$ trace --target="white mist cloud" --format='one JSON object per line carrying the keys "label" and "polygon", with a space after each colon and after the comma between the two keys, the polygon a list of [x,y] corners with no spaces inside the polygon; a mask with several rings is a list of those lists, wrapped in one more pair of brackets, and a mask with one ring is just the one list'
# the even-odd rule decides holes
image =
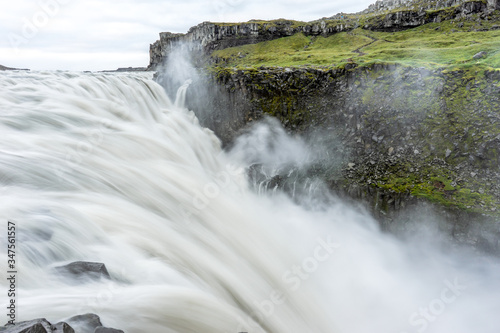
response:
{"label": "white mist cloud", "polygon": [[0,64],[12,67],[39,69],[98,70],[113,68],[133,66],[146,66],[149,62],[149,45],[158,39],[158,33],[162,31],[185,32],[191,27],[204,21],[223,22],[232,22],[247,21],[251,19],[266,19],[287,18],[308,21],[342,12],[356,12],[365,8],[373,1],[365,0],[346,2],[338,0],[327,2],[317,0],[311,1],[299,0],[270,2],[261,0],[254,1],[230,0],[202,0],[171,1],[147,0],[143,1],[127,0],[118,2],[109,0],[92,1],[62,0],[12,1],[0,0],[3,9],[0,13],[0,51]]}

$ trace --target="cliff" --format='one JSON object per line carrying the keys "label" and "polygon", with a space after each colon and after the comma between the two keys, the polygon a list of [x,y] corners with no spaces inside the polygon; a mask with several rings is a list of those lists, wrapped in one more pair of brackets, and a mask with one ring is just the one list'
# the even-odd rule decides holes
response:
{"label": "cliff", "polygon": [[[308,133],[312,128],[330,134],[336,155],[343,160],[341,171],[323,175],[335,188],[341,188],[357,196],[362,195],[355,192],[360,188],[373,187],[386,190],[389,202],[390,193],[408,193],[450,206],[455,206],[466,210],[495,213],[500,205],[500,126],[499,71],[484,71],[480,79],[469,70],[455,70],[447,71],[408,67],[395,64],[375,64],[352,69],[314,69],[308,68],[292,70],[271,68],[252,71],[220,72],[216,81],[234,94],[239,94],[240,105],[234,105],[236,113],[240,115],[239,123],[220,122],[212,127],[229,143],[239,127],[266,114],[276,117],[291,132]],[[394,200],[383,205],[397,205]]]}
{"label": "cliff", "polygon": [[[334,191],[369,203],[385,228],[394,228],[391,221],[403,207],[416,202],[429,202],[445,209],[450,233],[459,238],[472,228],[471,220],[481,223],[493,233],[497,232],[500,208],[500,56],[500,15],[497,2],[475,1],[385,1],[376,3],[363,12],[355,14],[340,14],[309,23],[282,20],[233,24],[204,23],[191,29],[187,34],[166,35],[152,46],[151,68],[157,68],[178,42],[189,42],[191,52],[199,51],[207,61],[200,69],[200,83],[189,93],[193,96],[203,91],[203,105],[195,105],[196,98],[188,98],[189,108],[196,110],[202,124],[214,130],[226,146],[230,144],[246,125],[267,115],[277,118],[289,132],[308,138],[320,132],[336,161],[332,164],[320,163],[305,172],[327,182]],[[288,174],[276,175],[270,182],[286,187]],[[161,71],[158,80],[171,90],[168,77],[162,76]]]}
{"label": "cliff", "polygon": [[194,51],[202,51],[209,54],[213,51],[237,46],[257,43],[294,35],[299,32],[309,36],[328,36],[341,32],[350,31],[359,27],[369,30],[380,31],[396,31],[419,26],[429,23],[470,17],[474,14],[487,15],[500,7],[500,0],[477,1],[451,0],[445,1],[388,0],[390,1],[378,1],[363,12],[355,14],[340,14],[311,22],[304,22],[281,19],[270,21],[251,21],[244,23],[218,23],[204,22],[190,29],[186,34],[165,32],[160,32],[160,39],[150,45],[150,60],[149,69],[154,69],[163,62],[171,51],[173,46],[183,43],[188,45]]}
{"label": "cliff", "polygon": [[[366,14],[383,12],[392,11],[396,11],[409,10],[418,12],[432,10],[436,10],[459,6],[469,1],[467,0],[450,0],[426,1],[404,0],[388,0],[383,1],[377,1],[373,4],[369,5],[367,9],[360,13]],[[483,1],[487,6],[489,10],[499,9],[499,5],[498,1],[494,0]]]}
{"label": "cliff", "polygon": [[239,23],[231,24],[204,22],[190,29],[187,34],[175,34],[167,32],[160,33],[160,39],[150,46],[150,61],[149,68],[154,69],[161,64],[176,45],[183,43],[187,45],[194,51],[201,51],[209,54],[210,52],[236,46],[251,44],[277,39],[282,37],[291,36],[299,32],[303,32],[309,34],[330,34],[343,31],[352,28],[352,26],[341,23],[334,25],[323,22],[309,23],[281,19],[272,21],[252,21],[245,23]]}

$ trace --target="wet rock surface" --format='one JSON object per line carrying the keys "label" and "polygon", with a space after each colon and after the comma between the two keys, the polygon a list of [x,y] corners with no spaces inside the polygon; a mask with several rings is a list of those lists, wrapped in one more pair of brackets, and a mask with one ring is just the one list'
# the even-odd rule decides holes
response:
{"label": "wet rock surface", "polygon": [[78,331],[77,333],[93,333],[96,328],[103,326],[99,316],[95,314],[91,313],[86,313],[88,314],[77,315],[70,318],[65,321],[68,323]]}
{"label": "wet rock surface", "polygon": [[75,332],[68,324],[64,323],[60,323],[53,325],[44,318],[36,319],[33,320],[20,322],[14,325],[5,326],[0,328],[0,332],[11,333],[50,333],[54,332],[67,333],[73,333]]}
{"label": "wet rock surface", "polygon": [[62,266],[56,267],[56,271],[60,273],[75,277],[82,278],[92,278],[96,279],[101,278],[110,278],[110,276],[105,265],[102,263],[92,262],[78,261]]}
{"label": "wet rock surface", "polygon": [[52,324],[44,318],[35,319],[33,320],[20,322],[14,325],[7,325],[0,328],[0,332],[9,333],[124,333],[123,330],[116,329],[103,326],[98,315],[90,313],[86,314],[74,316],[63,322],[59,322],[56,324]]}

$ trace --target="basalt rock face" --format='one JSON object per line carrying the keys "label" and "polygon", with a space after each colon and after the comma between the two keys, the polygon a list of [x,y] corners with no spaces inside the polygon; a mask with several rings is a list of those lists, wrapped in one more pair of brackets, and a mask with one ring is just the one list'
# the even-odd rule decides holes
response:
{"label": "basalt rock face", "polygon": [[[214,130],[225,146],[230,145],[241,129],[266,115],[276,117],[290,133],[307,135],[313,131],[329,134],[338,148],[337,154],[344,157],[342,177],[326,176],[331,183],[352,192],[347,186],[372,186],[389,191],[420,194],[447,204],[454,203],[463,209],[496,212],[500,199],[500,115],[500,88],[496,85],[500,80],[500,71],[488,71],[481,78],[465,70],[449,71],[414,68],[391,64],[376,64],[366,67],[357,67],[353,64],[344,68],[326,70],[309,68],[269,68],[219,71],[216,76],[207,75],[192,92],[193,96],[187,99],[188,108],[196,111],[202,124]],[[206,90],[203,106],[194,104],[196,93]],[[475,195],[472,201],[465,198],[468,191],[460,190],[464,184]]]}
{"label": "basalt rock face", "polygon": [[[238,128],[229,128],[257,120],[266,114],[276,117],[286,128],[295,133],[305,133],[318,128],[334,132],[344,150],[358,162],[345,171],[348,178],[356,178],[356,169],[384,161],[388,164],[372,175],[373,179],[366,179],[367,185],[383,177],[384,170],[394,173],[397,164],[404,169],[411,164],[415,170],[419,164],[432,163],[448,168],[452,165],[458,166],[457,171],[465,174],[456,178],[482,177],[500,180],[498,170],[500,163],[500,118],[498,114],[500,107],[500,89],[496,86],[500,78],[500,71],[486,72],[483,78],[476,78],[463,71],[449,72],[384,64],[376,64],[368,67],[330,70],[273,68],[250,71],[243,70],[220,73],[216,80],[219,85],[224,87],[228,95],[237,94],[242,102],[232,108],[242,120],[213,127],[223,142],[231,142]],[[493,182],[489,190],[495,191],[495,197],[500,198],[499,182]],[[358,174],[369,175],[369,170],[359,170]]]}
{"label": "basalt rock face", "polygon": [[484,76],[477,77],[466,71],[448,71],[413,68],[389,64],[376,64],[371,66],[326,70],[307,68],[262,68],[258,70],[241,70],[220,72],[215,79],[219,90],[211,92],[227,103],[232,117],[227,120],[221,110],[214,108],[211,114],[220,121],[207,123],[226,144],[230,144],[241,128],[266,115],[276,117],[290,133],[311,137],[318,133],[327,142],[331,155],[336,157],[340,167],[318,166],[311,172],[326,182],[330,188],[349,197],[368,202],[387,229],[400,227],[391,225],[403,208],[425,202],[435,202],[434,208],[451,223],[445,228],[452,234],[474,244],[477,239],[469,235],[469,220],[482,221],[488,233],[499,233],[497,212],[500,202],[500,89],[497,85],[500,80],[500,71],[485,72]]}
{"label": "basalt rock face", "polygon": [[377,31],[397,31],[420,26],[429,23],[441,22],[446,20],[450,20],[464,18],[474,14],[481,14],[486,15],[491,9],[487,4],[480,1],[466,1],[468,2],[463,2],[456,6],[443,8],[434,11],[426,10],[420,7],[418,10],[410,9],[390,11],[386,14],[381,14],[368,18],[365,22],[364,28],[367,29]]}
{"label": "basalt rock face", "polygon": [[[362,14],[378,13],[388,11],[392,11],[400,9],[410,9],[415,11],[436,10],[452,7],[458,6],[462,4],[471,1],[469,0],[449,0],[427,1],[403,0],[387,0],[383,1],[377,1],[373,4],[369,5],[367,9],[361,12]],[[497,1],[495,0],[489,0],[488,3],[488,7],[496,9]]]}

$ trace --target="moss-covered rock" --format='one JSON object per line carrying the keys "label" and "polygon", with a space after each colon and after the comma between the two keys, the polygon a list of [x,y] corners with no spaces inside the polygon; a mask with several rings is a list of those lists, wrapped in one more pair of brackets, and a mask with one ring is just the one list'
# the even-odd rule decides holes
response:
{"label": "moss-covered rock", "polygon": [[[464,210],[496,215],[500,202],[500,119],[499,82],[500,72],[479,67],[457,70],[433,70],[390,64],[373,64],[352,69],[273,68],[230,71],[226,68],[216,73],[215,80],[224,86],[228,93],[239,92],[244,85],[246,93],[239,97],[247,100],[250,107],[242,114],[244,124],[260,118],[265,114],[277,117],[290,132],[305,133],[318,129],[334,132],[340,148],[338,153],[345,157],[342,177],[325,174],[325,179],[345,191],[354,184],[364,187],[373,187],[393,193],[405,193],[448,206],[453,206]],[[231,141],[222,127],[216,132],[227,142]],[[227,132],[237,134],[237,128]]]}

